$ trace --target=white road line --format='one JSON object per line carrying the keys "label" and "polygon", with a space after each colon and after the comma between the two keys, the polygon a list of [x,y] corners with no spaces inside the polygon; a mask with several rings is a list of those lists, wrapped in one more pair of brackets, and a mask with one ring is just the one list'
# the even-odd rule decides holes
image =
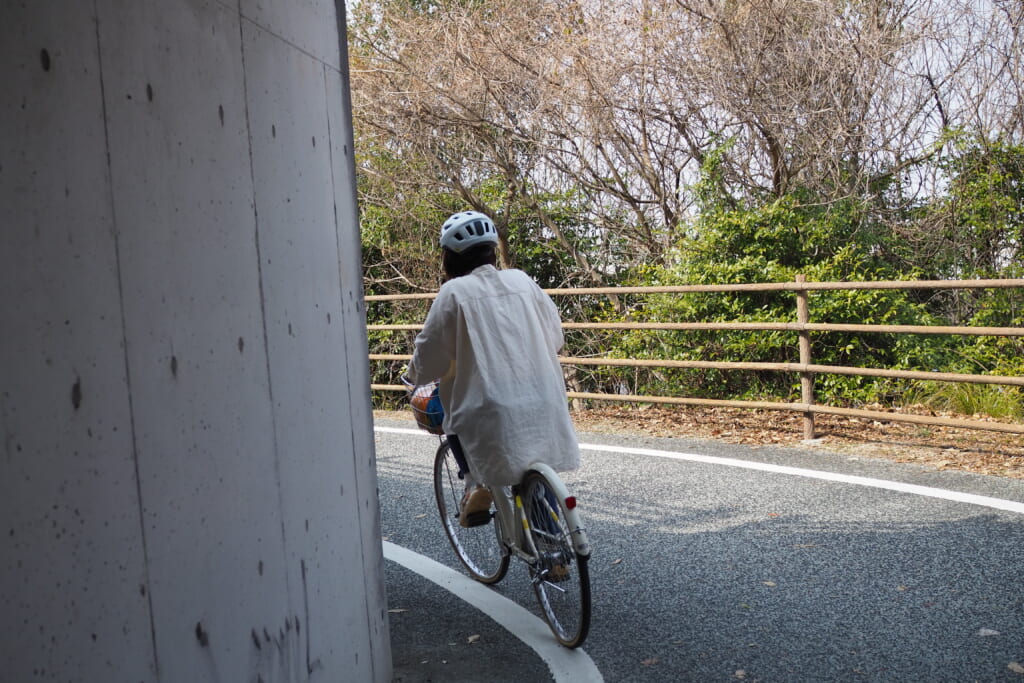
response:
{"label": "white road line", "polygon": [[581,649],[570,650],[559,645],[545,623],[524,608],[478,582],[429,558],[387,541],[383,541],[384,558],[399,564],[424,577],[474,606],[534,650],[547,664],[555,681],[559,683],[596,683],[604,680],[602,675],[588,655]]}
{"label": "white road line", "polygon": [[[794,467],[696,454],[641,448],[580,443],[580,448],[586,450],[671,459],[784,474],[840,483],[883,489],[987,507],[1024,515],[1024,503],[974,494],[879,479]],[[418,429],[375,427],[376,431],[391,433],[412,434],[433,436]]]}
{"label": "white road line", "polygon": [[639,455],[696,462],[777,473],[835,482],[883,489],[981,506],[1017,513],[1024,514],[1024,503],[956,491],[879,479],[765,463],[659,450],[616,446],[583,444],[579,446],[588,450]]}

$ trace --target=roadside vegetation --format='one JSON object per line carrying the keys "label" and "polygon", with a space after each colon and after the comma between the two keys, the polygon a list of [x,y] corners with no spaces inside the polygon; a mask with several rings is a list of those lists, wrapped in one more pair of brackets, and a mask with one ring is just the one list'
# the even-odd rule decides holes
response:
{"label": "roadside vegetation", "polygon": [[[471,206],[497,219],[503,264],[524,269],[546,287],[777,282],[802,274],[812,281],[1024,278],[1024,5],[1016,0],[630,0],[619,2],[528,0],[359,0],[349,4],[349,46],[366,293],[433,292],[440,284],[435,232],[449,213]],[[1024,290],[814,292],[812,322],[1024,327]],[[815,363],[1018,376],[1024,371],[1024,339],[822,333],[813,337]],[[794,361],[796,335],[773,332],[572,332],[568,337],[570,355],[691,360]],[[581,321],[792,321],[792,293],[560,297],[564,319]],[[822,375],[815,393],[833,405],[927,406],[937,410],[1023,420],[1024,400],[1016,388]],[[723,398],[795,399],[800,392],[792,377],[778,373],[580,368],[571,379],[578,390]],[[424,303],[371,304],[367,317],[373,322],[421,322]],[[407,354],[412,333],[371,333],[372,351]],[[394,383],[398,368],[378,363],[374,382]]]}

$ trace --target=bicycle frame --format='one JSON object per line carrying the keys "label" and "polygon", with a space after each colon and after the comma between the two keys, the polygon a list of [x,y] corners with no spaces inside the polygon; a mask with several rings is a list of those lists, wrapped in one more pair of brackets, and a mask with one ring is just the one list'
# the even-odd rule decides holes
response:
{"label": "bicycle frame", "polygon": [[[519,494],[513,493],[510,487],[502,487],[497,490],[491,488],[503,546],[523,560],[531,564],[537,561],[538,553],[529,534],[523,532],[528,528],[528,523]],[[591,551],[588,538],[573,505],[567,505],[567,525],[570,530],[574,550],[577,556],[585,558],[589,557]],[[529,469],[541,473],[549,483],[560,500],[565,501],[571,498],[571,494],[558,475],[549,465],[540,462],[531,464]]]}
{"label": "bicycle frame", "polygon": [[467,527],[461,524],[463,488],[457,476],[466,466],[458,462],[450,446],[443,441],[435,455],[433,470],[434,493],[444,530],[458,558],[474,579],[491,586],[504,579],[513,556],[529,566],[529,579],[545,619],[559,643],[568,648],[580,647],[589,632],[591,609],[591,589],[588,569],[591,547],[573,496],[551,466],[534,462],[515,486],[490,486],[493,509],[489,520],[475,513],[471,515]]}

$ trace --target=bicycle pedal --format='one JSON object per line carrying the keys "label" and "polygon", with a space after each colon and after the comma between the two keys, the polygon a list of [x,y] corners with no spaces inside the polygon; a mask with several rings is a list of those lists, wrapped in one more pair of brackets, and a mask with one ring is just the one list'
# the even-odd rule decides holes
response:
{"label": "bicycle pedal", "polygon": [[489,523],[491,519],[491,512],[486,510],[462,515],[460,518],[460,525],[466,528],[470,528],[484,525]]}

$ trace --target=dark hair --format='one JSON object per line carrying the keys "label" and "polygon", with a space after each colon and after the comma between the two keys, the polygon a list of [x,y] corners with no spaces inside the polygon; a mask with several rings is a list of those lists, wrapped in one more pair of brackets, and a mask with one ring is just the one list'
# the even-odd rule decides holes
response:
{"label": "dark hair", "polygon": [[497,261],[495,245],[490,243],[484,243],[470,247],[459,254],[447,248],[443,248],[442,260],[443,266],[447,279],[453,279],[468,274],[478,267],[484,265],[495,265]]}

